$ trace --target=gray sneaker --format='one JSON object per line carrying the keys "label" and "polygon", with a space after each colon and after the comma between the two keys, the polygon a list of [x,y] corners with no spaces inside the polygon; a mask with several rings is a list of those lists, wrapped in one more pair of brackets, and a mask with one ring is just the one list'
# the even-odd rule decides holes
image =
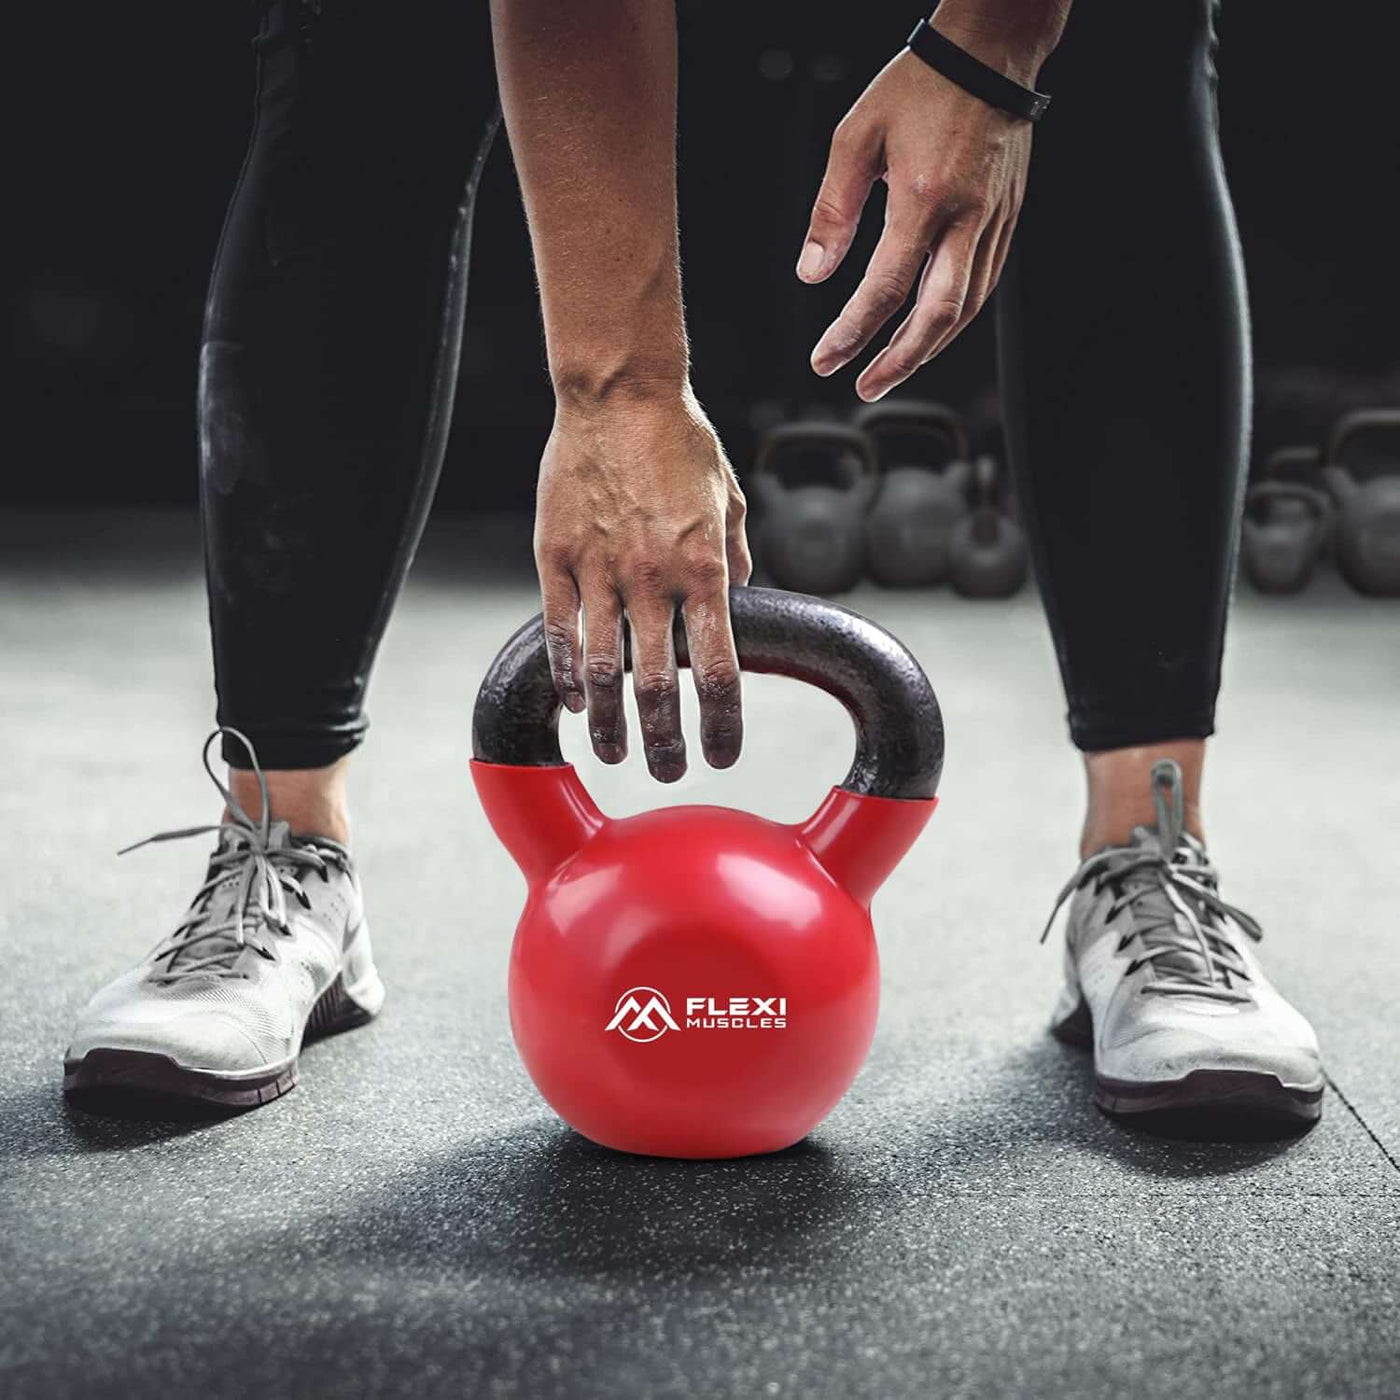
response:
{"label": "gray sneaker", "polygon": [[1182,771],[1174,761],[1162,760],[1151,771],[1157,826],[1135,828],[1130,845],[1109,848],[1086,859],[1060,894],[1045,935],[1063,903],[1072,896],[1066,930],[1065,986],[1052,1018],[1051,1031],[1062,1040],[1094,1050],[1097,1104],[1107,1112],[1123,1115],[1169,1109],[1216,1112],[1258,1119],[1313,1121],[1320,1116],[1324,1080],[1317,1041],[1310,1023],[1267,981],[1251,945],[1262,937],[1257,921],[1219,897],[1217,874],[1200,842],[1183,831]]}
{"label": "gray sneaker", "polygon": [[79,1015],[65,1059],[65,1093],[119,1089],[175,1096],[233,1107],[257,1106],[293,1088],[297,1081],[299,1053],[306,1036],[342,1030],[368,1021],[381,1007],[385,993],[373,960],[360,887],[348,849],[330,839],[293,837],[284,822],[252,821],[213,772],[208,751],[221,730],[205,741],[204,764],[232,815],[220,824],[158,834],[148,840],[161,842],[214,831],[219,836],[204,882],[179,926],[131,970],[98,992]]}

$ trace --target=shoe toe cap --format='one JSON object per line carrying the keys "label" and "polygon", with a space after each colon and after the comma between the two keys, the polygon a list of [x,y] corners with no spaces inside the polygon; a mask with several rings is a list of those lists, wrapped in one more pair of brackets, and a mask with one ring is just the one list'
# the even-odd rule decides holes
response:
{"label": "shoe toe cap", "polygon": [[190,1011],[161,1017],[110,1012],[94,1014],[91,1008],[77,1022],[65,1058],[69,1063],[81,1060],[90,1051],[100,1049],[130,1050],[167,1056],[182,1067],[215,1073],[241,1073],[261,1069],[277,1059],[276,1048],[260,1045],[247,1030],[226,1016],[214,1011]]}
{"label": "shoe toe cap", "polygon": [[1137,1082],[1171,1082],[1200,1069],[1272,1074],[1286,1087],[1312,1089],[1321,1086],[1322,1069],[1316,1042],[1264,1033],[1257,1027],[1227,1031],[1219,1025],[1206,1029],[1158,1024],[1138,1028],[1138,1033],[1101,1047],[1099,1072],[1112,1079]]}

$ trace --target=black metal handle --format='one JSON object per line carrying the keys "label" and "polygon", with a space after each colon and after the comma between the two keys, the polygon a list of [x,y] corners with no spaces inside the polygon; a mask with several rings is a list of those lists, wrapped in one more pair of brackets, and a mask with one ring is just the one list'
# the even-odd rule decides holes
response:
{"label": "black metal handle", "polygon": [[[874,477],[877,470],[877,458],[874,445],[865,433],[844,424],[819,421],[804,421],[780,425],[768,431],[760,440],[753,467],[754,474],[774,471],[774,461],[782,452],[802,449],[829,453],[837,466],[848,479],[848,484],[853,487],[864,477]],[[851,454],[857,459],[857,467],[853,471],[846,463]]]}
{"label": "black metal handle", "polygon": [[1266,459],[1261,475],[1263,479],[1287,479],[1284,474],[1293,468],[1316,469],[1321,461],[1321,453],[1317,447],[1304,445],[1295,445],[1278,448]]}
{"label": "black metal handle", "polygon": [[[755,587],[737,587],[730,590],[731,619],[741,668],[747,672],[783,675],[812,685],[839,699],[851,715],[856,729],[856,756],[840,787],[855,794],[907,799],[927,799],[935,796],[944,757],[944,728],[936,695],[921,666],[901,643],[877,624],[839,605],[803,594]],[[479,761],[514,766],[558,766],[564,763],[557,738],[560,702],[549,671],[542,618],[537,616],[520,628],[497,655],[481,685],[473,714],[473,754]],[[675,639],[678,663],[689,664],[683,630],[678,622]]]}
{"label": "black metal handle", "polygon": [[1250,486],[1247,495],[1247,503],[1253,505],[1266,502],[1283,501],[1297,502],[1306,505],[1318,520],[1326,521],[1331,513],[1331,500],[1322,490],[1303,483],[1279,480],[1265,480]]}
{"label": "black metal handle", "polygon": [[1330,465],[1340,465],[1343,450],[1351,439],[1365,432],[1400,430],[1400,409],[1372,409],[1352,412],[1343,415],[1335,424],[1329,437],[1326,452],[1326,462]]}
{"label": "black metal handle", "polygon": [[852,419],[854,426],[874,437],[899,433],[924,433],[936,436],[951,444],[953,460],[963,461],[969,456],[970,444],[968,429],[961,415],[946,406],[922,401],[896,400],[878,402],[861,408]]}

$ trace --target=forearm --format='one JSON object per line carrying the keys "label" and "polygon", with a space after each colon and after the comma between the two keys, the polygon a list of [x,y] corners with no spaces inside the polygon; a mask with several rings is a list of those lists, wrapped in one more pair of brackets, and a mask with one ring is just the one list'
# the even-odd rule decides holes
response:
{"label": "forearm", "polygon": [[941,0],[930,21],[933,27],[1005,75],[1027,86],[1033,85],[1040,68],[1060,40],[1073,0]]}
{"label": "forearm", "polygon": [[543,311],[550,373],[560,402],[603,400],[621,392],[667,392],[684,386],[688,373],[678,254],[675,159],[676,41],[674,6],[661,0],[492,0],[493,28],[503,109],[529,222]]}

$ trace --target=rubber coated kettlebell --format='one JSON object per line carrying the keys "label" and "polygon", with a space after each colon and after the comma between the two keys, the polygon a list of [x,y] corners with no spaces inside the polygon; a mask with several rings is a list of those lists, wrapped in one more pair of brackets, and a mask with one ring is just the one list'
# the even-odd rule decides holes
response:
{"label": "rubber coated kettlebell", "polygon": [[[938,702],[924,672],[903,646],[882,628],[832,603],[776,590],[738,587],[730,593],[733,630],[742,668],[805,680],[841,700],[855,721],[855,760],[807,821],[790,826],[715,805],[670,807],[619,820],[603,816],[558,748],[558,698],[551,682],[541,618],[532,619],[505,644],[481,685],[473,719],[473,779],[492,827],[527,877],[528,892],[509,962],[511,1026],[525,1066],[543,1096],[566,1122],[595,1142],[624,1151],[670,1157],[731,1157],[779,1150],[805,1137],[840,1100],[866,1057],[878,1014],[878,960],[869,909],[872,896],[919,835],[934,809],[945,744]],[[676,632],[677,659],[685,665],[684,635]]]}
{"label": "rubber coated kettlebell", "polygon": [[[962,419],[950,409],[939,405],[905,400],[872,404],[858,411],[853,423],[876,439],[882,466],[879,494],[866,519],[867,571],[872,579],[887,586],[926,586],[941,582],[948,574],[951,537],[954,526],[968,515],[968,432]],[[948,451],[942,467],[924,461],[892,465],[885,461],[888,441],[913,435],[932,436]]]}
{"label": "rubber coated kettlebell", "polygon": [[1323,491],[1302,482],[1283,479],[1286,470],[1312,466],[1315,470],[1321,457],[1315,448],[1291,447],[1278,450],[1268,458],[1260,480],[1250,486],[1246,495],[1241,542],[1241,567],[1256,589],[1267,594],[1292,594],[1300,591],[1308,584],[1327,539],[1332,515],[1331,503]]}
{"label": "rubber coated kettlebell", "polygon": [[[758,536],[762,561],[768,574],[782,587],[812,594],[836,594],[853,588],[862,576],[865,559],[864,517],[874,495],[876,462],[873,444],[865,434],[839,423],[812,421],[780,425],[761,438],[750,482],[764,509],[764,519]],[[780,455],[802,451],[827,457],[845,482],[844,487],[812,482],[786,487],[774,469]]]}
{"label": "rubber coated kettlebell", "polygon": [[969,598],[1005,598],[1018,592],[1025,583],[1029,572],[1029,552],[1024,531],[999,505],[997,471],[993,458],[984,455],[973,466],[973,507],[970,514],[955,526],[950,543],[950,581],[957,592]]}
{"label": "rubber coated kettlebell", "polygon": [[1335,537],[1337,566],[1356,591],[1373,596],[1400,597],[1400,476],[1393,471],[1377,475],[1359,484],[1341,460],[1347,444],[1361,433],[1400,429],[1400,409],[1377,409],[1346,414],[1338,421],[1329,439],[1322,475],[1339,508]]}

